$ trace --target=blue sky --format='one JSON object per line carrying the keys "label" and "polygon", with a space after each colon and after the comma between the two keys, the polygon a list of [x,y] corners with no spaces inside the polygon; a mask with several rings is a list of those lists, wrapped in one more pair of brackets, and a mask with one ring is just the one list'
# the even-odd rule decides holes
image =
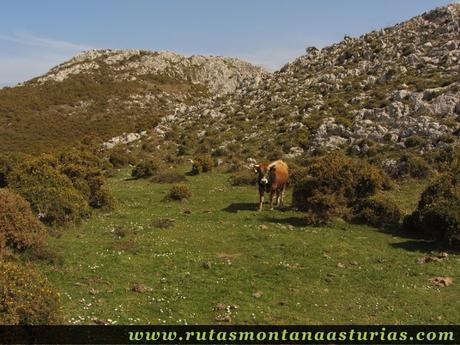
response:
{"label": "blue sky", "polygon": [[0,86],[11,85],[45,73],[50,68],[68,59],[82,50],[101,48],[131,48],[175,51],[186,55],[199,54],[232,56],[241,58],[273,70],[302,54],[307,46],[323,47],[341,40],[345,34],[355,36],[406,20],[425,11],[455,1],[431,0],[227,0],[81,0],[76,1],[54,0],[16,0],[2,2],[0,13]]}

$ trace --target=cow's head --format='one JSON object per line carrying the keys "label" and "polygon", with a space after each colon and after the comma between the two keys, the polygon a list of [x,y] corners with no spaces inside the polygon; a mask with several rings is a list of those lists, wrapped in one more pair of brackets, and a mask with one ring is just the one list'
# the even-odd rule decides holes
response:
{"label": "cow's head", "polygon": [[275,167],[273,166],[269,167],[269,165],[267,164],[259,164],[254,166],[254,170],[258,175],[258,181],[259,185],[266,187],[270,185],[272,178],[271,174],[272,175],[274,171]]}

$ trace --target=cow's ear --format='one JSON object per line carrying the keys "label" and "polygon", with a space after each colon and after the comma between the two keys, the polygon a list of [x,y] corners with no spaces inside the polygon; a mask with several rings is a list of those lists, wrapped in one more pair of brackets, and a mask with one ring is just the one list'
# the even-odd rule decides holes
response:
{"label": "cow's ear", "polygon": [[259,171],[260,165],[255,165],[253,166],[254,172],[258,173]]}

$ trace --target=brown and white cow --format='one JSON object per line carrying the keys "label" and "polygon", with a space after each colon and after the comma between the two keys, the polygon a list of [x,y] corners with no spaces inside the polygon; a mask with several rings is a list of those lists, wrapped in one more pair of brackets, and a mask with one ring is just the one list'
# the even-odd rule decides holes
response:
{"label": "brown and white cow", "polygon": [[265,192],[270,193],[269,200],[271,211],[273,208],[273,198],[276,193],[276,202],[277,206],[282,206],[284,202],[284,196],[288,178],[288,166],[283,160],[277,160],[270,163],[264,163],[253,166],[257,174],[258,172],[259,201],[259,206],[258,210],[261,211],[263,206]]}

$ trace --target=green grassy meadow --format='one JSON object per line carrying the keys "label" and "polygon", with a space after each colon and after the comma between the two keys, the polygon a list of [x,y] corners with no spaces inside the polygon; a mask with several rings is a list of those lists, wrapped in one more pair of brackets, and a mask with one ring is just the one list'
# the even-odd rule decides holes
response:
{"label": "green grassy meadow", "polygon": [[[153,183],[147,180],[129,180],[129,171],[124,170],[109,180],[109,186],[118,201],[117,210],[109,212],[98,212],[87,222],[64,230],[49,240],[48,247],[64,259],[62,264],[47,264],[43,262],[36,264],[60,290],[66,321],[71,324],[111,323],[118,324],[370,324],[459,324],[460,317],[460,255],[450,254],[446,261],[418,264],[416,260],[434,249],[425,242],[382,232],[367,226],[351,225],[338,220],[330,227],[317,228],[303,226],[301,214],[288,209],[256,212],[258,194],[255,186],[233,187],[229,181],[229,174],[217,172],[187,177],[193,195],[189,202],[171,202],[162,200],[171,185]],[[421,183],[410,182],[389,192],[407,210],[416,205]],[[437,287],[428,281],[434,276],[448,276],[454,278],[454,284],[447,287]],[[174,224],[167,228],[157,228],[158,219],[171,218]],[[135,284],[141,284],[140,292],[132,291]],[[286,199],[290,203],[289,192]]]}

